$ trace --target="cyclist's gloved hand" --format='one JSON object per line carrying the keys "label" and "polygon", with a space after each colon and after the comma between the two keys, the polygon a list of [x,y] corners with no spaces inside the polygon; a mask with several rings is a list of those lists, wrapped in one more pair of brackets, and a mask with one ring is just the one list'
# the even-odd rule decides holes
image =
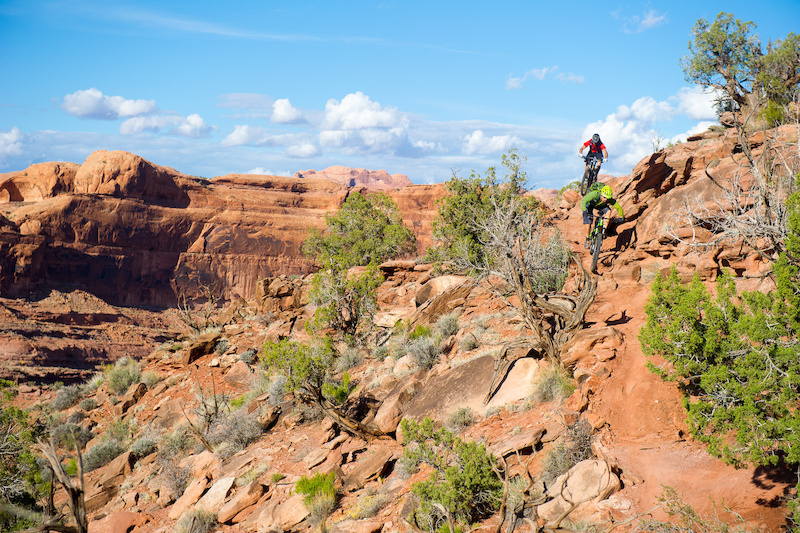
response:
{"label": "cyclist's gloved hand", "polygon": [[615,225],[619,225],[624,223],[625,221],[626,220],[622,217],[618,217],[613,220]]}

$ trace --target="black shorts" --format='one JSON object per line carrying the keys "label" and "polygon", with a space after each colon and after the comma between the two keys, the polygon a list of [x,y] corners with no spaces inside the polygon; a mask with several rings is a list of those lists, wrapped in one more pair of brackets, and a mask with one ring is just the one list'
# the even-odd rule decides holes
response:
{"label": "black shorts", "polygon": [[[593,215],[592,213],[595,208],[594,206],[587,206],[587,210],[582,212],[583,216],[583,224],[591,224],[593,220]],[[603,216],[609,211],[610,207],[608,206],[603,206],[597,209],[597,216]]]}

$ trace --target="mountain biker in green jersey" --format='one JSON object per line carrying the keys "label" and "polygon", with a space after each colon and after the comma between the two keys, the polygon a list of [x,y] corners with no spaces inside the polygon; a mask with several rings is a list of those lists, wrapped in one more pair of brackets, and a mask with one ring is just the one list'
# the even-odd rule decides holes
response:
{"label": "mountain biker in green jersey", "polygon": [[591,233],[593,218],[592,210],[597,209],[597,215],[602,217],[612,207],[617,210],[619,217],[613,221],[616,224],[621,224],[624,220],[623,210],[618,201],[613,198],[613,191],[611,187],[600,182],[595,182],[581,201],[581,207],[583,218],[583,223],[587,225],[587,236],[585,242],[585,247],[589,249],[589,237]]}

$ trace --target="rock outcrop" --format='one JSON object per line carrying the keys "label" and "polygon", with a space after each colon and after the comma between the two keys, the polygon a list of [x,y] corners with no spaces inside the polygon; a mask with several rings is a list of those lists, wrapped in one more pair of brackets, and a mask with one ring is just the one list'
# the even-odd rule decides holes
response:
{"label": "rock outcrop", "polygon": [[[258,279],[280,275],[304,275],[314,267],[300,249],[310,228],[325,228],[324,214],[337,211],[352,190],[369,191],[378,183],[397,201],[405,222],[418,236],[420,250],[430,243],[430,227],[436,212],[435,200],[444,194],[443,186],[412,186],[405,176],[355,169],[355,176],[344,185],[330,179],[347,175],[351,170],[333,166],[316,177],[291,178],[278,176],[226,175],[209,180],[188,176],[123,151],[99,151],[91,154],[81,166],[69,163],[42,163],[22,171],[0,175],[0,295],[15,297],[32,295],[37,289],[76,285],[110,302],[125,305],[173,306],[181,297],[197,298],[209,288],[224,299],[254,296]],[[349,183],[363,187],[354,190]]]}

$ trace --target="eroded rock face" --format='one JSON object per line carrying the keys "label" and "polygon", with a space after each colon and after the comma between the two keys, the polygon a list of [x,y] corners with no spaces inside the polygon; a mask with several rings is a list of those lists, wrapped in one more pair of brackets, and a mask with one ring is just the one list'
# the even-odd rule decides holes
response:
{"label": "eroded rock face", "polygon": [[[228,175],[206,180],[184,175],[168,167],[161,167],[128,152],[97,151],[80,166],[69,163],[43,163],[19,172],[0,175],[0,296],[27,297],[40,287],[69,285],[81,287],[114,304],[172,306],[183,296],[194,299],[210,288],[223,298],[253,297],[259,279],[281,275],[306,275],[314,267],[300,249],[311,228],[325,228],[324,214],[337,211],[353,189],[328,179],[243,175]],[[416,232],[420,251],[430,243],[430,227],[436,212],[435,200],[444,193],[443,186],[402,187],[411,182],[384,173],[357,169],[356,182],[372,189],[375,182],[385,185],[403,213],[404,222]],[[330,174],[341,175],[344,167],[336,167]]]}

